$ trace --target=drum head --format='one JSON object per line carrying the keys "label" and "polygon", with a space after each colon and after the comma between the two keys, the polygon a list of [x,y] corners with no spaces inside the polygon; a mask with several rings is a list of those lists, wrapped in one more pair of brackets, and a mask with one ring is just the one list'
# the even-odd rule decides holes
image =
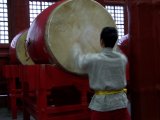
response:
{"label": "drum head", "polygon": [[16,53],[18,60],[22,63],[20,64],[27,65],[33,65],[34,63],[30,57],[27,51],[26,43],[27,31],[23,31],[25,32],[19,33],[21,34],[17,41],[16,46]]}
{"label": "drum head", "polygon": [[109,26],[116,27],[115,23],[110,15],[105,8],[98,3],[92,0],[69,0],[57,6],[51,14],[49,18],[46,26],[45,37],[45,41],[49,52],[53,59],[55,59],[59,65],[63,67],[66,70],[74,73],[81,74],[80,70],[76,67],[74,63],[74,59],[72,53],[74,50],[72,49],[74,44],[78,44],[81,46],[83,53],[87,53],[98,52],[101,50],[100,43],[100,33],[103,27]]}

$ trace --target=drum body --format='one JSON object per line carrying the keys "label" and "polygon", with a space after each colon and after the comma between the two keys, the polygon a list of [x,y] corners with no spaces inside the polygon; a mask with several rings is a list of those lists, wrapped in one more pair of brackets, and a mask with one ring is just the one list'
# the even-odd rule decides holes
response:
{"label": "drum body", "polygon": [[64,1],[61,1],[54,4],[49,7],[42,12],[35,20],[29,29],[27,37],[27,46],[29,54],[35,63],[39,63],[46,64],[44,63],[56,64],[70,72],[77,73],[81,72],[76,68],[74,64],[74,60],[73,56],[74,50],[73,46],[78,43],[81,48],[84,54],[87,53],[98,52],[101,50],[100,43],[100,33],[103,27],[109,26],[116,27],[116,26],[111,16],[103,6],[93,0],[68,0]]}
{"label": "drum body", "polygon": [[29,30],[25,30],[21,32],[14,37],[10,45],[9,56],[10,54],[10,60],[11,64],[20,64],[20,63],[24,65],[33,65],[34,63],[30,57],[27,51],[26,42],[26,38],[28,31]]}
{"label": "drum body", "polygon": [[126,79],[129,80],[130,80],[130,77],[129,68],[130,70],[129,65],[129,36],[127,33],[126,35],[122,37],[119,41],[120,41],[119,47],[121,51],[125,54],[128,59],[128,62],[126,66]]}
{"label": "drum body", "polygon": [[129,37],[128,39],[128,34],[127,34],[124,36],[119,40],[120,42],[119,46],[123,53],[128,57],[129,55],[129,51],[128,48],[129,50],[128,46],[129,42],[128,44],[129,40],[128,42]]}

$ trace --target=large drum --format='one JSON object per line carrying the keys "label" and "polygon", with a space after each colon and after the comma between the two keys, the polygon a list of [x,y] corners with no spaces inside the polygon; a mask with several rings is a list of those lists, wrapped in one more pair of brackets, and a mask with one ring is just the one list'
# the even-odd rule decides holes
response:
{"label": "large drum", "polygon": [[119,41],[119,45],[118,45],[124,54],[128,57],[129,55],[129,47],[128,49],[129,45],[129,35],[127,34],[123,36]]}
{"label": "large drum", "polygon": [[27,51],[26,42],[26,38],[28,30],[25,30],[21,32],[14,37],[10,45],[9,56],[10,54],[10,60],[11,64],[18,64],[20,63],[24,65],[30,65],[34,64],[34,63],[30,57]]}
{"label": "large drum", "polygon": [[119,45],[118,45],[121,51],[125,54],[128,59],[128,62],[126,68],[126,79],[129,80],[130,80],[130,77],[129,68],[130,70],[129,65],[129,34],[127,34],[123,36],[119,41]]}
{"label": "large drum", "polygon": [[72,54],[71,54],[74,50],[72,46],[75,44],[79,44],[81,48],[82,48],[84,53],[93,52],[97,52],[101,50],[100,44],[99,41],[100,37],[100,33],[103,27],[108,26],[116,27],[115,23],[112,18],[111,16],[104,7],[95,1],[93,0],[68,0],[64,1],[61,1],[56,3],[49,7],[40,14],[35,20],[31,26],[28,32],[27,38],[28,50],[29,54],[35,63],[47,63],[56,64],[60,66],[66,70],[75,73],[80,73],[80,71],[75,67],[73,63],[74,61]]}

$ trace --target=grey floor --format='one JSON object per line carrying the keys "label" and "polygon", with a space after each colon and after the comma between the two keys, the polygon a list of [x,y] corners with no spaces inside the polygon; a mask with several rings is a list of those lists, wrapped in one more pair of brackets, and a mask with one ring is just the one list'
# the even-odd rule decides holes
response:
{"label": "grey floor", "polygon": [[[11,111],[9,109],[5,108],[0,108],[0,120],[12,120],[11,113]],[[23,120],[23,113],[19,111],[17,114],[17,119],[15,120]],[[35,120],[35,119],[31,117],[31,120]]]}
{"label": "grey floor", "polygon": [[[0,120],[12,120],[11,113],[9,109],[5,108],[0,108]],[[18,119],[16,120],[22,120],[22,113],[18,112]]]}

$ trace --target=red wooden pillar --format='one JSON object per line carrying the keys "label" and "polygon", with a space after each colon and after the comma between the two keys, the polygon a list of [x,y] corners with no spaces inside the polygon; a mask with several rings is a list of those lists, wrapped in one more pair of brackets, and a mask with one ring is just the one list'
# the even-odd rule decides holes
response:
{"label": "red wooden pillar", "polygon": [[160,1],[158,0],[127,0],[128,4],[129,15],[129,19],[130,49],[130,66],[131,86],[131,90],[132,116],[132,120],[160,120],[160,101],[160,57],[159,53],[160,49],[160,21],[159,23],[160,17]]}
{"label": "red wooden pillar", "polygon": [[105,0],[94,0],[96,1],[102,5],[103,6],[107,5],[105,4]]}
{"label": "red wooden pillar", "polygon": [[9,16],[8,14],[9,22],[9,36],[10,42],[14,37],[16,35],[23,30],[29,27],[29,0],[8,0],[8,10]]}

